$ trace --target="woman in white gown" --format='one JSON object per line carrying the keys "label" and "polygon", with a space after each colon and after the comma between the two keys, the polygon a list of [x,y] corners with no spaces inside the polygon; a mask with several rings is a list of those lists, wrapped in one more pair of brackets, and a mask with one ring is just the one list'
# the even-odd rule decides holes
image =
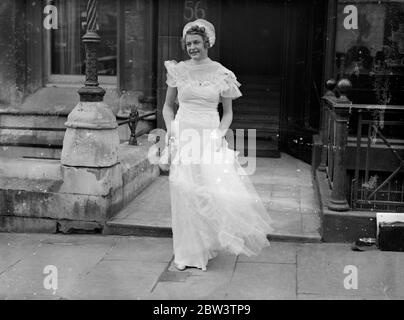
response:
{"label": "woman in white gown", "polygon": [[[172,162],[170,167],[169,182],[171,202],[174,260],[177,269],[183,270],[187,267],[197,267],[205,271],[209,260],[222,250],[226,250],[235,254],[257,255],[268,244],[267,235],[271,230],[271,221],[259,196],[238,161],[238,153],[230,149],[224,137],[232,121],[232,100],[242,96],[234,73],[208,57],[208,48],[212,47],[215,41],[215,31],[213,25],[205,20],[199,19],[187,24],[183,31],[183,45],[191,59],[177,63],[176,61],[164,61],[167,72],[167,92],[163,111],[163,115],[167,130],[166,144],[172,143]],[[223,116],[220,122],[218,107],[220,100],[223,106]],[[173,107],[177,97],[179,102],[179,108],[175,116]],[[212,158],[218,155],[223,158]]]}

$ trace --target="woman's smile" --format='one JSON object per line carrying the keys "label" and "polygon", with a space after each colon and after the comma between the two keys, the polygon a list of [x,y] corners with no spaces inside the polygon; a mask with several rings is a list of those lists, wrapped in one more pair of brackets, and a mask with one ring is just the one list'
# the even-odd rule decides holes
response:
{"label": "woman's smile", "polygon": [[188,54],[192,59],[197,60],[202,60],[207,57],[207,51],[208,51],[203,42],[203,40],[202,36],[198,35],[187,35],[186,38],[186,45]]}

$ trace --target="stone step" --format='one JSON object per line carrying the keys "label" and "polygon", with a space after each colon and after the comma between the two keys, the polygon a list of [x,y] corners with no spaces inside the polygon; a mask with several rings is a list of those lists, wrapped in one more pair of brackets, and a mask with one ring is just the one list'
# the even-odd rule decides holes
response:
{"label": "stone step", "polygon": [[246,86],[240,87],[240,91],[242,92],[243,96],[238,99],[247,99],[250,97],[258,97],[262,96],[269,97],[279,97],[280,95],[280,89],[276,87],[269,85],[261,85],[255,86],[257,85],[254,85],[250,86]]}
{"label": "stone step", "polygon": [[[267,139],[263,139],[257,138],[255,142],[255,148],[261,150],[277,150],[278,148],[278,142],[276,138],[276,137],[271,138]],[[247,139],[244,139],[244,148],[251,149],[253,149],[252,148],[251,144],[250,146]],[[229,148],[233,148],[233,150],[235,146],[230,144],[229,143]]]}
{"label": "stone step", "polygon": [[233,116],[235,116],[239,114],[258,115],[266,115],[277,116],[279,120],[279,118],[280,110],[278,105],[271,106],[263,105],[257,105],[249,104],[251,105],[243,104],[241,105],[234,105],[233,108]]}
{"label": "stone step", "polygon": [[237,107],[242,105],[249,106],[260,106],[268,108],[278,108],[279,110],[280,102],[279,96],[271,97],[260,95],[258,96],[254,97],[253,96],[244,98],[240,98],[233,103],[234,107],[237,108]]}
{"label": "stone step", "polygon": [[276,90],[280,90],[281,86],[279,79],[272,79],[274,80],[268,79],[264,79],[266,78],[257,81],[257,79],[252,79],[244,78],[239,81],[241,84],[241,88],[245,88],[249,89],[253,88],[262,89],[266,89],[268,88]]}
{"label": "stone step", "polygon": [[254,153],[252,152],[253,150],[251,149],[245,148],[243,152],[240,153],[240,155],[245,156],[251,156],[255,154],[256,157],[263,158],[279,158],[280,156],[280,152],[276,145],[272,145],[272,146],[254,149]]}
{"label": "stone step", "polygon": [[38,159],[60,159],[61,157],[62,148],[53,148],[33,146],[25,146],[17,145],[19,146],[11,145],[2,145],[0,148],[0,157],[9,158],[15,158]]}
{"label": "stone step", "polygon": [[280,152],[279,150],[274,148],[275,149],[257,149],[256,152],[256,157],[263,158],[280,158]]}
{"label": "stone step", "polygon": [[159,175],[159,167],[149,161],[149,150],[151,145],[146,134],[139,138],[139,146],[124,144],[119,145],[119,161],[115,166],[107,168],[79,168],[62,166],[59,160],[39,159],[33,157],[15,158],[0,157],[0,232],[55,232],[60,224],[60,231],[78,230],[85,232],[97,229],[102,229],[106,221],[116,214],[154,181]]}
{"label": "stone step", "polygon": [[47,130],[43,130],[35,129],[37,130],[23,129],[6,129],[0,128],[0,145],[5,146],[30,146],[46,148],[62,148],[65,130],[59,130],[55,131]]}
{"label": "stone step", "polygon": [[[133,222],[116,222],[110,221],[104,228],[103,234],[110,235],[130,236],[147,237],[153,237],[172,238],[172,231],[171,226],[164,226],[160,227],[158,226],[138,225]],[[321,235],[306,235],[284,232],[282,233],[273,233],[266,235],[269,241],[291,242],[308,243],[318,243],[322,242]]]}
{"label": "stone step", "polygon": [[30,113],[10,113],[0,112],[0,128],[6,129],[19,128],[23,128],[29,130],[39,130],[41,127],[45,130],[61,130],[61,129],[65,130],[65,125],[64,125],[67,120],[67,115],[38,114]]}
{"label": "stone step", "polygon": [[103,232],[107,234],[134,235],[168,237],[172,236],[170,215],[171,209],[168,180],[168,177],[160,175],[127,206],[117,214],[114,218],[107,222]]}
{"label": "stone step", "polygon": [[[64,135],[66,130],[65,123],[67,120],[67,114],[38,113],[28,112],[19,113],[15,111],[8,111],[0,110],[0,157],[21,157],[51,159],[60,158],[61,151],[63,146]],[[121,143],[128,141],[131,134],[129,127],[126,123],[118,127],[118,132]],[[151,121],[138,121],[137,132],[149,132],[152,128]]]}
{"label": "stone step", "polygon": [[[160,175],[150,186],[141,193],[112,219],[107,222],[102,233],[112,235],[137,236],[166,237],[172,237],[171,218],[171,208],[168,176],[164,175]],[[268,165],[261,163],[275,163],[275,169],[279,166],[278,162],[284,161],[286,167],[289,165],[288,161],[283,160],[257,159],[258,175],[254,177],[259,181],[268,179],[269,183],[256,183],[252,180],[270,215],[274,211],[273,219],[276,226],[275,231],[268,235],[269,240],[278,241],[321,242],[321,234],[316,230],[320,229],[320,220],[318,216],[319,212],[318,208],[305,209],[304,214],[308,219],[303,229],[301,219],[304,219],[299,206],[293,208],[293,203],[297,201],[295,198],[291,198],[290,202],[284,198],[275,198],[278,196],[282,197],[287,190],[296,188],[294,181],[292,186],[286,186],[284,191],[275,180],[273,184],[269,184],[271,180],[268,173],[269,169]],[[314,202],[314,191],[308,195],[305,193],[306,198]],[[307,180],[307,184],[312,183],[308,172],[305,176]],[[309,166],[305,170],[310,171]],[[280,168],[279,172],[285,171]]]}
{"label": "stone step", "polygon": [[[255,132],[257,140],[259,139],[266,140],[277,141],[278,139],[278,130],[274,130],[268,129],[270,130],[256,130]],[[235,130],[233,130],[233,134],[236,135],[237,133],[237,138],[243,139],[242,138],[244,135],[244,139],[247,140],[247,135],[248,131],[246,130],[242,131],[243,133],[243,135],[239,133]],[[245,144],[247,143],[245,142],[244,142]]]}
{"label": "stone step", "polygon": [[234,105],[233,110],[233,116],[235,116],[239,114],[246,114],[254,116],[263,115],[278,116],[279,118],[279,106],[275,106],[271,107],[259,105],[251,105],[242,104],[238,105]]}
{"label": "stone step", "polygon": [[246,122],[263,123],[267,124],[272,123],[276,124],[279,123],[279,116],[276,114],[269,114],[263,113],[257,114],[239,113],[235,113],[233,116],[233,121],[234,123],[241,122]]}
{"label": "stone step", "polygon": [[[105,227],[103,233],[107,235],[135,236],[148,237],[155,237],[172,238],[172,230],[171,225],[157,226],[138,224],[134,221],[109,221]],[[306,243],[320,243],[322,240],[320,234],[311,235],[307,234],[289,233],[291,232],[276,232],[268,234],[267,237],[269,241],[297,242]]]}
{"label": "stone step", "polygon": [[[245,136],[244,143],[244,155],[251,155],[253,151],[257,157],[261,157],[278,158],[280,157],[279,144],[278,139],[277,132],[273,132],[259,131],[257,129],[256,136],[257,138],[255,142],[255,147],[254,149],[248,144],[248,140]],[[234,144],[229,144],[229,148],[234,148]]]}
{"label": "stone step", "polygon": [[273,78],[266,76],[260,76],[252,75],[254,76],[243,75],[238,76],[238,80],[241,84],[241,88],[276,88],[280,89],[281,85],[280,78],[278,77],[273,77]]}
{"label": "stone step", "polygon": [[0,110],[0,157],[6,157],[48,159],[59,159],[63,144],[64,134],[66,129],[64,124],[67,120],[67,114],[62,114],[43,112],[44,113],[26,112],[21,112]]}
{"label": "stone step", "polygon": [[232,123],[230,127],[232,129],[247,129],[266,130],[270,130],[274,132],[279,132],[279,121],[277,120],[268,120],[264,122],[264,121],[258,122],[260,121],[253,120],[246,118],[248,119],[235,119]]}

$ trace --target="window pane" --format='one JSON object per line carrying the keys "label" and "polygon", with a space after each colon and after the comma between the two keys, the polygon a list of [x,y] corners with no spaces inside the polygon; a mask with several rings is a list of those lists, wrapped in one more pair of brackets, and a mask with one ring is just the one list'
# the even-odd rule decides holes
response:
{"label": "window pane", "polygon": [[[60,0],[54,2],[58,10],[58,30],[52,30],[51,45],[51,70],[52,74],[62,74],[79,75],[85,73],[85,51],[81,39],[86,30],[86,10],[87,0]],[[103,75],[117,75],[117,1],[98,0],[98,19],[99,33],[101,40],[98,50],[98,74]]]}
{"label": "window pane", "polygon": [[353,1],[339,0],[338,7],[336,50],[336,61],[339,77],[345,77],[350,79],[353,85],[352,97],[353,103],[400,104],[404,104],[403,86],[404,80],[404,0],[388,1],[369,1],[359,0]]}

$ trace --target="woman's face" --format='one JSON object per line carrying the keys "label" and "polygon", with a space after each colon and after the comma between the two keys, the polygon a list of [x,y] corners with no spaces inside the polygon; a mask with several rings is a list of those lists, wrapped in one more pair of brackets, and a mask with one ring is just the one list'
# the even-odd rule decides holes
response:
{"label": "woman's face", "polygon": [[208,49],[205,46],[203,41],[203,37],[200,35],[196,35],[188,34],[187,36],[186,34],[186,39],[185,43],[187,52],[191,59],[196,60],[201,60],[207,57],[207,53]]}

